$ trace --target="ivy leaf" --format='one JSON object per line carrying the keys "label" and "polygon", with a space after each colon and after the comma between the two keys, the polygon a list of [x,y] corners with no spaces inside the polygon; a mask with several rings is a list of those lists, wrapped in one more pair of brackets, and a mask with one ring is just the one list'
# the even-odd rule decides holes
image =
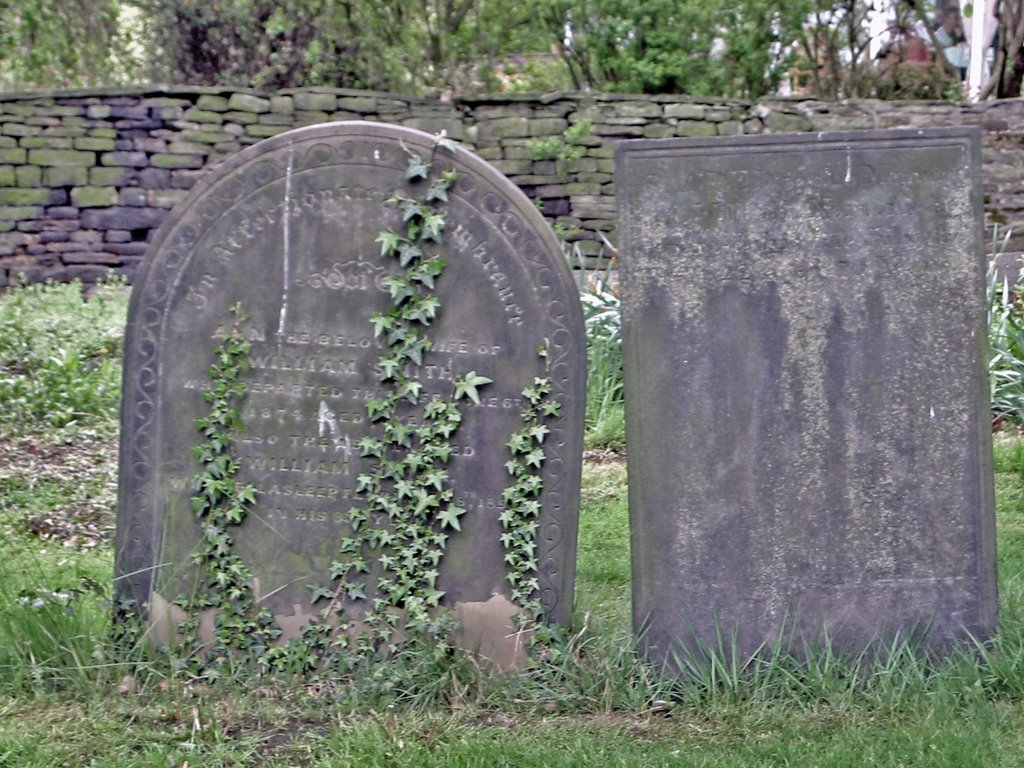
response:
{"label": "ivy leaf", "polygon": [[453,396],[456,401],[463,398],[467,398],[477,405],[481,402],[477,388],[493,382],[492,379],[479,375],[475,371],[471,371],[455,381],[455,391]]}
{"label": "ivy leaf", "polygon": [[459,531],[461,530],[458,518],[465,514],[466,510],[455,505],[449,505],[436,516],[443,528],[449,527]]}
{"label": "ivy leaf", "polygon": [[412,154],[409,158],[405,175],[405,178],[410,181],[418,178],[427,179],[429,176],[431,165],[423,160],[421,156],[417,154]]}
{"label": "ivy leaf", "polygon": [[399,235],[391,230],[387,230],[379,233],[375,241],[381,243],[381,248],[380,255],[383,257],[390,257],[395,253],[399,246],[401,239]]}
{"label": "ivy leaf", "polygon": [[375,313],[371,316],[370,320],[374,328],[374,337],[378,338],[388,331],[394,330],[394,318],[380,313]]}
{"label": "ivy leaf", "polygon": [[427,203],[436,201],[447,202],[449,198],[447,193],[448,185],[441,180],[437,180],[431,185],[426,195],[426,199]]}
{"label": "ivy leaf", "polygon": [[401,267],[406,267],[414,261],[422,257],[423,253],[419,246],[413,243],[403,242],[398,246],[399,260]]}
{"label": "ivy leaf", "polygon": [[442,233],[445,226],[445,217],[440,214],[431,213],[423,218],[423,239],[432,241],[438,243],[442,242]]}
{"label": "ivy leaf", "polygon": [[334,595],[334,591],[315,583],[313,584],[306,584],[311,593],[311,603],[315,603],[322,598],[332,599]]}

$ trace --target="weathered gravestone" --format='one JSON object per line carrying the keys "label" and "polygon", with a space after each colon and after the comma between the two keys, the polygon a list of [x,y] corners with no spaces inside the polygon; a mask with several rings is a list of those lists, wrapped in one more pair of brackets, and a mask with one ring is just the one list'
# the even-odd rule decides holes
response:
{"label": "weathered gravestone", "polygon": [[[397,190],[414,195],[405,175],[411,154],[459,174],[444,207],[443,244],[436,249],[448,264],[436,283],[439,315],[426,332],[433,344],[414,373],[421,389],[417,404],[402,405],[414,430],[418,411],[435,396],[448,403],[456,378],[471,371],[494,382],[477,388],[479,403],[462,399],[463,421],[450,438],[451,460],[435,464],[448,471],[456,505],[468,511],[457,520],[432,526],[450,535],[435,579],[445,605],[464,621],[466,641],[499,656],[513,625],[502,525],[510,435],[522,428],[523,390],[548,377],[561,415],[542,420],[547,429],[535,540],[536,590],[548,619],[567,623],[572,606],[585,376],[582,316],[575,288],[556,239],[529,200],[490,166],[463,149],[449,154],[420,131],[369,123],[337,123],[301,129],[262,142],[229,159],[192,191],[163,224],[134,286],[126,344],[117,553],[118,590],[158,625],[170,602],[195,586],[190,556],[201,533],[191,503],[199,467],[192,451],[201,438],[195,422],[210,409],[202,398],[215,349],[231,327],[233,305],[250,317],[240,326],[252,345],[235,451],[240,467],[236,480],[258,490],[247,521],[233,533],[235,551],[253,572],[257,601],[270,609],[287,637],[297,634],[328,600],[312,603],[311,583],[333,591],[330,569],[342,540],[353,535],[349,511],[364,504],[356,478],[371,472],[377,458],[361,455],[361,439],[380,434],[382,424],[368,420],[367,402],[383,397],[379,359],[385,352],[385,332],[376,337],[371,315],[392,307],[388,276],[400,272],[396,258],[383,258],[379,233],[388,228],[403,233],[403,213],[387,202]],[[357,617],[369,603],[356,597],[342,600]],[[368,524],[389,525],[374,514]]]}
{"label": "weathered gravestone", "polygon": [[939,130],[622,142],[617,161],[635,624],[648,657],[674,668],[677,653],[736,644],[743,655],[780,642],[798,653],[830,637],[833,647],[852,654],[895,636],[915,637],[940,650],[971,633],[985,634],[995,622],[994,515],[989,428],[978,134],[973,130]]}

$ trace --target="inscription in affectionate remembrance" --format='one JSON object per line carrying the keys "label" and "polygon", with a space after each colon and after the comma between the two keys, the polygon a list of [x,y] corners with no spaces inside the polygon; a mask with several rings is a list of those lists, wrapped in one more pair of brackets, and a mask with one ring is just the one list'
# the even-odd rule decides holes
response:
{"label": "inscription in affectionate remembrance", "polygon": [[799,649],[828,635],[838,647],[856,651],[897,633],[926,635],[925,642],[942,649],[970,632],[984,635],[995,621],[994,521],[986,374],[984,287],[978,135],[969,129],[624,142],[617,156],[635,622],[648,657],[671,666],[674,651],[735,637],[744,654],[785,637]]}
{"label": "inscription in affectionate remembrance", "polygon": [[[270,139],[228,160],[180,205],[161,229],[134,289],[127,340],[117,552],[120,593],[153,608],[185,588],[190,577],[189,552],[200,534],[189,505],[197,466],[192,455],[213,349],[231,328],[231,307],[237,304],[251,317],[243,326],[252,348],[237,451],[241,467],[238,480],[258,488],[257,502],[235,545],[257,578],[257,596],[286,629],[300,627],[312,612],[308,583],[326,578],[351,507],[358,504],[356,481],[373,460],[361,457],[358,444],[370,431],[365,402],[382,396],[376,365],[384,343],[374,336],[371,314],[390,307],[385,278],[399,268],[380,256],[379,231],[401,226],[401,213],[385,203],[403,185],[409,151],[431,157],[432,138],[418,131],[376,124],[338,123],[302,129]],[[499,520],[508,479],[506,440],[521,424],[521,392],[538,377],[549,376],[562,414],[550,423],[538,541],[540,597],[549,618],[566,623],[571,612],[582,432],[584,338],[578,297],[555,238],[530,202],[502,176],[466,150],[437,156],[436,164],[460,173],[448,201],[442,254],[449,264],[436,288],[442,311],[428,333],[435,343],[419,370],[423,395],[451,396],[454,377],[473,370],[495,382],[479,388],[480,403],[465,402],[463,423],[453,437],[450,473],[458,505],[467,509],[459,533],[452,536],[437,581],[446,605],[466,614],[470,607],[508,598]]]}

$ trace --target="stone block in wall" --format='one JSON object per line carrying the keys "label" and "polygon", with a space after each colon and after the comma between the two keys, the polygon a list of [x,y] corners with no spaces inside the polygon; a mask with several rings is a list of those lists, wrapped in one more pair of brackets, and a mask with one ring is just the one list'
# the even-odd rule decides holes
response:
{"label": "stone block in wall", "polygon": [[290,129],[291,125],[274,125],[254,124],[246,127],[246,136],[252,137],[258,140],[264,138],[275,136]]}
{"label": "stone block in wall", "polygon": [[270,112],[275,114],[288,115],[295,111],[295,106],[293,96],[270,96]]}
{"label": "stone block in wall", "polygon": [[4,148],[17,147],[18,143],[16,138],[9,136],[4,136],[0,135],[0,148]]}
{"label": "stone block in wall", "polygon": [[529,136],[534,137],[559,136],[568,128],[569,124],[568,120],[560,117],[537,118],[535,117],[530,119],[528,124]]}
{"label": "stone block in wall", "polygon": [[186,196],[188,190],[182,189],[165,189],[161,190],[151,190],[147,192],[146,202],[150,207],[168,209],[172,208]]}
{"label": "stone block in wall", "polygon": [[13,221],[19,222],[25,220],[38,218],[42,214],[43,208],[41,205],[0,205],[0,220]]}
{"label": "stone block in wall", "polygon": [[373,113],[379,110],[382,107],[377,98],[370,96],[344,96],[337,99],[337,108],[352,111],[360,114]]}
{"label": "stone block in wall", "polygon": [[675,130],[673,126],[659,123],[644,125],[643,132],[643,138],[666,138],[675,136]]}
{"label": "stone block in wall", "polygon": [[743,133],[743,123],[737,120],[720,122],[716,126],[717,135],[725,136],[740,135]]}
{"label": "stone block in wall", "polygon": [[313,92],[295,92],[292,96],[296,110],[331,112],[337,108],[338,104],[338,99],[336,95],[331,93]]}
{"label": "stone block in wall", "polygon": [[[375,117],[370,115],[365,115],[346,110],[336,110],[330,114],[331,121],[371,120]],[[397,123],[403,118],[395,116],[397,118],[388,120],[385,122]]]}
{"label": "stone block in wall", "polygon": [[[252,112],[230,111],[223,114],[224,122],[228,122],[235,123],[239,125],[248,125],[260,121],[261,116]],[[269,115],[271,113],[268,112],[263,114]]]}
{"label": "stone block in wall", "polygon": [[294,121],[293,113],[284,114],[280,113],[264,113],[258,116],[258,121],[260,124],[286,126],[291,126]]}
{"label": "stone block in wall", "polygon": [[770,132],[776,133],[787,132],[800,132],[813,130],[813,125],[810,119],[806,115],[790,112],[786,112],[771,110],[764,119],[765,128]]}
{"label": "stone block in wall", "polygon": [[586,154],[588,157],[592,157],[600,159],[613,159],[615,154],[614,143],[608,142],[597,146],[588,148]]}
{"label": "stone block in wall", "polygon": [[84,126],[66,126],[62,125],[45,130],[46,135],[61,137],[69,137],[74,138],[88,136],[88,129]]}
{"label": "stone block in wall", "polygon": [[102,208],[118,204],[118,190],[116,186],[76,186],[71,189],[71,199],[72,205],[82,208]]}
{"label": "stone block in wall", "polygon": [[222,130],[206,130],[186,129],[181,134],[181,140],[202,144],[209,145],[232,139],[232,135]]}
{"label": "stone block in wall", "polygon": [[8,165],[0,166],[0,187],[7,187],[16,186],[16,175],[14,166]]}
{"label": "stone block in wall", "polygon": [[502,173],[506,175],[523,174],[528,174],[531,170],[534,164],[531,160],[518,160],[496,159],[489,162],[490,164]]}
{"label": "stone block in wall", "polygon": [[481,121],[477,126],[477,140],[482,143],[493,143],[503,138],[522,137],[530,136],[528,119],[524,117],[504,117]]}
{"label": "stone block in wall", "polygon": [[115,266],[120,263],[120,259],[118,255],[105,250],[89,249],[87,246],[85,249],[64,254],[62,261],[66,264],[73,264],[77,265],[92,264]]}
{"label": "stone block in wall", "polygon": [[680,120],[675,127],[675,135],[681,137],[697,137],[712,136],[716,135],[716,129],[714,124],[699,121],[687,120]]}
{"label": "stone block in wall", "polygon": [[153,154],[164,152],[167,148],[167,141],[163,139],[148,137],[144,137],[132,138],[133,151],[141,151]]}
{"label": "stone block in wall", "polygon": [[103,241],[113,243],[124,243],[132,241],[132,233],[127,230],[107,230],[104,235]]}
{"label": "stone block in wall", "polygon": [[0,133],[7,136],[22,137],[34,136],[38,133],[38,129],[23,123],[9,123],[0,124]]}
{"label": "stone block in wall", "polygon": [[543,199],[541,210],[546,217],[555,217],[568,215],[571,211],[569,200],[564,198]]}
{"label": "stone block in wall", "polygon": [[38,187],[42,186],[42,167],[31,165],[25,165],[23,166],[18,166],[15,173],[17,186],[29,188]]}
{"label": "stone block in wall", "polygon": [[598,183],[587,183],[576,181],[565,184],[565,192],[571,197],[581,196],[600,195],[602,186]]}
{"label": "stone block in wall", "polygon": [[548,174],[535,174],[519,175],[515,177],[514,182],[519,186],[535,186],[550,185],[564,183],[566,178],[556,173]]}
{"label": "stone block in wall", "polygon": [[126,167],[112,167],[95,167],[88,170],[88,178],[64,177],[68,180],[58,186],[68,185],[112,186],[125,184],[134,172]]}
{"label": "stone block in wall", "polygon": [[608,173],[590,172],[582,172],[574,175],[575,181],[588,185],[596,184],[599,185],[605,185],[613,182],[613,174]]}
{"label": "stone block in wall", "polygon": [[92,127],[87,130],[87,134],[92,136],[117,139],[118,133],[115,129],[107,127]]}
{"label": "stone block in wall", "polygon": [[[175,170],[171,172],[170,181],[170,187],[176,189],[189,189],[205,175],[206,171],[201,169],[197,170],[181,169],[183,170]],[[165,188],[168,185],[158,185]]]}
{"label": "stone block in wall", "polygon": [[228,111],[230,107],[228,98],[221,96],[209,94],[202,94],[196,102],[196,108],[202,110],[206,110],[214,112],[224,112]]}
{"label": "stone block in wall", "polygon": [[101,242],[104,238],[104,234],[101,232],[93,230],[79,230],[69,234],[69,238],[72,242],[89,244]]}
{"label": "stone block in wall", "polygon": [[266,112],[270,112],[270,99],[242,93],[234,93],[229,97],[228,102],[229,110],[258,113]]}
{"label": "stone block in wall", "polygon": [[65,231],[73,231],[77,229],[79,225],[77,219],[80,213],[78,208],[70,206],[56,206],[45,209],[45,215],[49,221],[39,222],[41,228]]}
{"label": "stone block in wall", "polygon": [[461,141],[463,137],[463,127],[461,121],[453,117],[429,116],[414,116],[402,120],[400,124],[434,135],[440,134],[443,130],[448,138],[457,141]]}
{"label": "stone block in wall", "polygon": [[623,124],[607,122],[593,123],[592,131],[595,136],[622,138],[641,138],[643,135],[643,124]]}
{"label": "stone block in wall", "polygon": [[0,206],[26,206],[45,205],[49,203],[52,190],[45,188],[35,188],[5,187],[0,189]]}
{"label": "stone block in wall", "polygon": [[[149,167],[138,172],[138,184],[144,188],[148,189],[159,188],[167,188],[170,184],[172,171],[164,168]],[[155,156],[153,159],[154,163],[159,157],[165,156]]]}
{"label": "stone block in wall", "polygon": [[707,112],[707,107],[701,104],[685,103],[670,103],[664,105],[664,114],[666,118],[677,118],[689,120],[703,120]]}
{"label": "stone block in wall", "polygon": [[195,108],[184,111],[182,118],[186,121],[198,124],[220,124],[224,122],[225,118],[223,112],[217,112]]}
{"label": "stone block in wall", "polygon": [[[115,201],[107,205],[137,206],[136,207],[147,205],[147,190],[140,187],[129,186],[120,188],[117,192]],[[71,197],[74,202],[74,190]]]}
{"label": "stone block in wall", "polygon": [[81,136],[73,139],[73,148],[81,150],[104,151],[111,151],[115,149],[115,140],[110,138]]}
{"label": "stone block in wall", "polygon": [[295,127],[318,124],[328,121],[329,117],[327,112],[315,111],[297,110],[293,116],[293,123]]}
{"label": "stone block in wall", "polygon": [[[42,166],[83,166],[88,167],[94,165],[96,161],[96,153],[92,151],[48,149],[28,149],[27,159],[30,164]],[[3,159],[2,154],[4,150],[0,150],[0,163]]]}
{"label": "stone block in wall", "polygon": [[113,152],[107,152],[100,155],[100,164],[103,166],[126,167],[134,167],[138,168],[145,167],[150,164],[146,152],[130,151],[115,151]]}
{"label": "stone block in wall", "polygon": [[663,112],[663,107],[656,102],[636,100],[636,101],[618,102],[614,104],[613,110],[614,114],[621,118],[642,118],[646,120],[662,118]]}
{"label": "stone block in wall", "polygon": [[598,195],[579,195],[570,197],[570,203],[574,214],[582,219],[611,219],[615,217],[616,213],[615,201],[613,197]]}
{"label": "stone block in wall", "polygon": [[203,154],[181,154],[176,153],[170,154],[153,155],[149,163],[156,168],[171,169],[191,168],[194,169],[204,167],[205,162]]}
{"label": "stone block in wall", "polygon": [[116,206],[108,208],[87,209],[81,212],[81,223],[83,227],[90,229],[105,230],[109,229],[126,230],[152,229],[158,226],[166,216],[167,211],[161,209]]}
{"label": "stone block in wall", "polygon": [[185,141],[180,139],[171,141],[167,143],[166,151],[173,154],[206,154],[209,150],[209,145],[191,141]]}
{"label": "stone block in wall", "polygon": [[555,183],[551,184],[543,184],[528,188],[529,190],[528,195],[532,198],[563,198],[568,196],[568,194],[565,183]]}
{"label": "stone block in wall", "polygon": [[41,135],[25,136],[19,139],[19,145],[27,149],[37,149],[41,148],[60,149],[73,149],[73,139],[69,137],[61,137]]}

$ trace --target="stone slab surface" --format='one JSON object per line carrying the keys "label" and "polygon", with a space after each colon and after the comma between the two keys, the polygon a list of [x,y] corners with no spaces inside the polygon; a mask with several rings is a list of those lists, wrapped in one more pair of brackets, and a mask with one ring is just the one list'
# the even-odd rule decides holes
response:
{"label": "stone slab surface", "polygon": [[622,142],[617,160],[635,625],[649,657],[673,667],[674,653],[726,638],[748,654],[781,638],[797,650],[830,637],[836,647],[854,652],[898,634],[921,636],[933,647],[945,648],[968,632],[985,635],[995,622],[994,512],[988,403],[979,135],[971,128]]}

